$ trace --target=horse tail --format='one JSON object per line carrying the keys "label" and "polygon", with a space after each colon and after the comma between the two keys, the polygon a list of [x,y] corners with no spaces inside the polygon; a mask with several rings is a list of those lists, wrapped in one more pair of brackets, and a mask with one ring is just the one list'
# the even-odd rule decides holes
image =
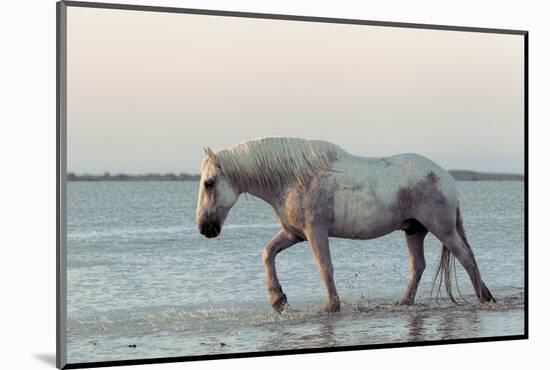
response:
{"label": "horse tail", "polygon": [[455,299],[452,291],[452,287],[451,272],[456,271],[455,266],[455,258],[450,252],[448,248],[443,244],[439,263],[432,285],[432,290],[430,296],[432,295],[434,288],[437,283],[438,289],[437,287],[436,301],[439,297],[441,292],[442,285],[444,284],[448,297],[453,303],[457,303]]}
{"label": "horse tail", "polygon": [[472,249],[471,248],[466,236],[461,213],[460,208],[461,207],[457,207],[456,216],[456,230],[459,236],[468,249]]}
{"label": "horse tail", "polygon": [[[436,297],[436,301],[440,294],[442,285],[444,284],[448,297],[453,303],[458,304],[453,295],[452,280],[452,275],[454,275],[455,283],[458,292],[461,298],[466,301],[462,295],[458,286],[458,282],[456,272],[455,256],[450,251],[443,243],[439,263],[432,285],[432,290],[431,295],[437,282],[438,288]],[[458,235],[468,249],[472,249],[471,248],[467,239],[463,224],[461,212],[459,207],[457,207],[456,214],[456,231]]]}

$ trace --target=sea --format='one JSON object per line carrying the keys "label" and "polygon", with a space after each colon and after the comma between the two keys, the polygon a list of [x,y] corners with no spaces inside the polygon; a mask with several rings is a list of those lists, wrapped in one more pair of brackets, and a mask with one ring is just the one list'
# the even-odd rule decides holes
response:
{"label": "sea", "polygon": [[403,232],[397,231],[381,238],[365,241],[330,238],[336,286],[342,303],[341,313],[323,313],[326,294],[307,242],[294,245],[277,256],[276,265],[282,287],[288,298],[288,305],[281,316],[272,310],[266,288],[262,255],[263,249],[279,229],[270,206],[255,197],[242,195],[231,211],[218,238],[208,239],[199,234],[194,218],[199,184],[193,181],[69,181],[67,185],[67,260],[68,362],[72,363],[290,350],[508,336],[524,334],[524,222],[524,183],[520,181],[458,181],[464,225],[483,278],[498,302],[480,305],[476,302],[471,283],[457,261],[458,305],[431,290],[442,244],[430,233],[425,240],[426,267],[413,307],[396,305],[407,285],[409,262]]}

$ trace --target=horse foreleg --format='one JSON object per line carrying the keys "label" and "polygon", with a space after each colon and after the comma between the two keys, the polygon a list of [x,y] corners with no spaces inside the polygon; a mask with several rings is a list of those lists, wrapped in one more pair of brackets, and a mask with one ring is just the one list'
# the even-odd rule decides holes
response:
{"label": "horse foreleg", "polygon": [[407,233],[406,238],[409,256],[410,268],[408,285],[403,297],[400,302],[401,305],[413,305],[419,283],[423,272],[426,266],[424,255],[424,240],[428,230],[423,229],[413,233]]}
{"label": "horse foreleg", "polygon": [[275,258],[278,253],[291,246],[301,241],[301,239],[293,235],[291,235],[282,230],[270,241],[270,242],[265,248],[263,254],[263,259],[266,275],[266,282],[271,304],[275,311],[279,313],[283,310],[287,300],[286,296],[283,292],[277,276],[275,265]]}
{"label": "horse foreleg", "polygon": [[328,231],[324,228],[314,228],[305,233],[311,246],[316,262],[319,271],[328,295],[328,300],[325,309],[328,312],[336,312],[340,310],[340,304],[333,277],[333,269],[329,246]]}

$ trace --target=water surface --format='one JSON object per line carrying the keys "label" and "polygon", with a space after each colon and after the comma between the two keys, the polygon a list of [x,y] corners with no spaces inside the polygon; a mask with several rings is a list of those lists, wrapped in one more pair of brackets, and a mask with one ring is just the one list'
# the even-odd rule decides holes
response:
{"label": "water surface", "polygon": [[366,241],[330,239],[336,283],[342,303],[342,312],[328,315],[322,312],[325,293],[308,243],[300,243],[279,254],[276,261],[279,278],[289,301],[289,306],[282,316],[275,314],[269,305],[262,262],[263,248],[279,229],[270,206],[251,196],[242,196],[231,211],[219,239],[206,239],[197,232],[194,219],[198,182],[68,182],[68,363],[260,351],[481,337],[523,334],[524,312],[524,223],[523,182],[459,182],[461,205],[466,231],[486,283],[499,301],[489,305],[476,305],[469,279],[461,267],[456,270],[460,289],[466,301],[458,305],[429,298],[441,246],[434,236],[428,235],[425,249],[427,266],[413,307],[395,306],[407,285],[408,259],[403,232],[395,232],[382,238]]}

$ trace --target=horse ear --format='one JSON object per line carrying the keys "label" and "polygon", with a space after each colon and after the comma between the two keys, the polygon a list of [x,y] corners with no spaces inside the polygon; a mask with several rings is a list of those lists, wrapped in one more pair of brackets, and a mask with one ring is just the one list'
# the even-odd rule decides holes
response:
{"label": "horse ear", "polygon": [[221,164],[219,158],[217,158],[214,152],[211,148],[207,147],[203,149],[204,150],[206,157],[213,163],[221,170]]}
{"label": "horse ear", "polygon": [[215,161],[215,154],[211,148],[207,147],[205,148],[203,148],[206,156],[210,159],[214,161]]}

